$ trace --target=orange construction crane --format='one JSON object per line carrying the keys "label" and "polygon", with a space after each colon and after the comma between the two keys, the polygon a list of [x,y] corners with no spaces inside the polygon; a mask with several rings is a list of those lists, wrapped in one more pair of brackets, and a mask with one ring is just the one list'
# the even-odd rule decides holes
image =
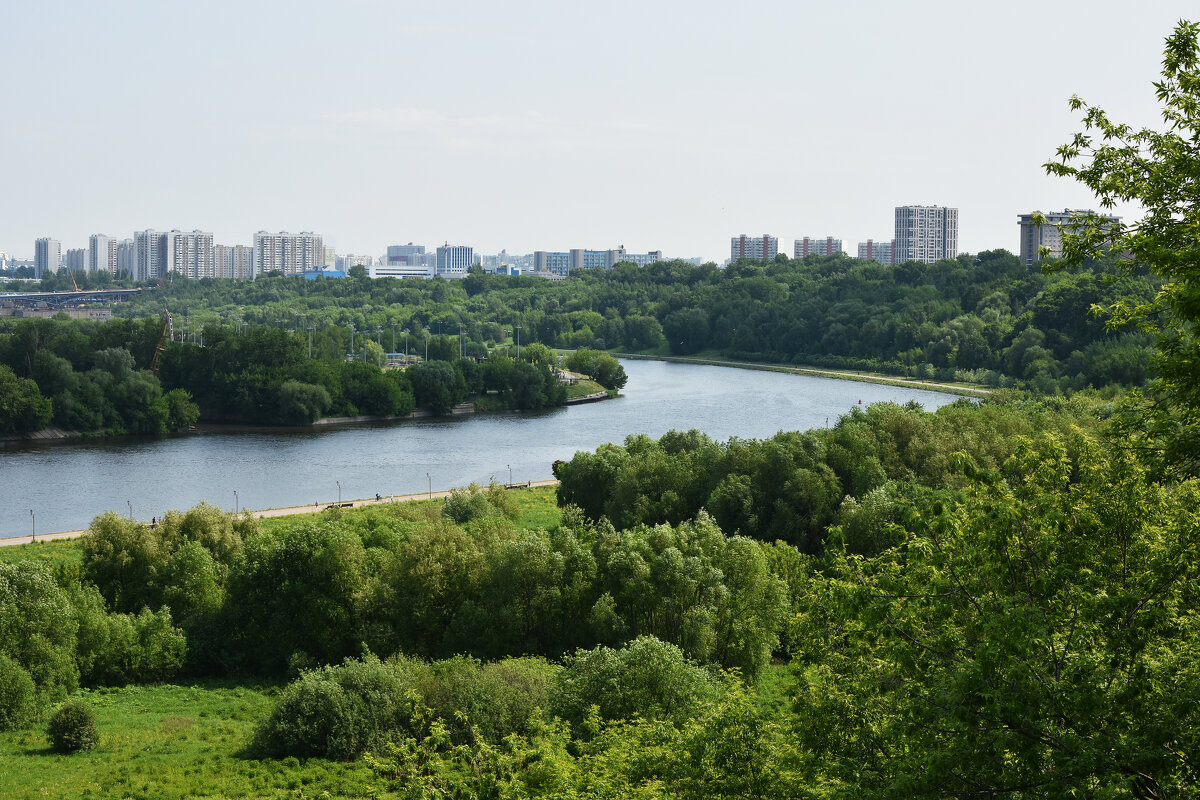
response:
{"label": "orange construction crane", "polygon": [[173,340],[173,322],[169,310],[166,310],[166,320],[151,363],[151,372],[156,375],[165,349],[165,345],[168,339]]}

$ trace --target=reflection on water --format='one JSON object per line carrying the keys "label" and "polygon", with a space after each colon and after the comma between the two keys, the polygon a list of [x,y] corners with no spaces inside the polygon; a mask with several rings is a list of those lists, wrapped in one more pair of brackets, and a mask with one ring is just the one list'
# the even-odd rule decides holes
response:
{"label": "reflection on water", "polygon": [[0,447],[0,538],[29,534],[33,508],[39,532],[83,529],[97,513],[110,510],[148,520],[171,508],[187,508],[202,501],[233,510],[236,490],[241,506],[256,509],[337,500],[339,481],[344,499],[417,492],[492,480],[508,481],[510,466],[514,481],[550,479],[552,461],[642,432],[656,438],[671,429],[697,428],[717,440],[768,437],[780,431],[823,427],[859,403],[916,401],[929,411],[953,401],[955,396],[934,392],[760,371],[648,361],[623,361],[630,380],[619,399],[549,411],[476,415],[443,420],[412,420],[388,425],[294,430],[213,427],[194,434],[161,439],[111,439],[75,443],[22,444]]}

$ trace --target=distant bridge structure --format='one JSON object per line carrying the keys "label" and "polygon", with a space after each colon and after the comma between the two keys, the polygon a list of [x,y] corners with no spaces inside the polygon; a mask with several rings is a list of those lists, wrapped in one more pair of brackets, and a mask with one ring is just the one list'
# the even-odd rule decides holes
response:
{"label": "distant bridge structure", "polygon": [[32,292],[0,292],[0,303],[11,302],[18,306],[32,306],[38,303],[44,303],[53,307],[64,307],[86,303],[96,303],[111,300],[129,299],[144,291],[140,288],[133,289],[105,289],[70,291]]}

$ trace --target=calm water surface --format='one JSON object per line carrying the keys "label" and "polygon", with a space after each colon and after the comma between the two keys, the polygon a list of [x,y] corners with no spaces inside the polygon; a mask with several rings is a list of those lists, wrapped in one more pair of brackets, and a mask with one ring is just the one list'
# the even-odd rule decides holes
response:
{"label": "calm water surface", "polygon": [[415,420],[387,425],[314,430],[213,430],[163,439],[122,439],[81,443],[19,444],[0,448],[0,538],[30,534],[33,509],[39,533],[85,528],[95,515],[109,509],[147,520],[169,509],[184,509],[204,501],[232,511],[237,491],[241,507],[255,509],[336,501],[339,481],[344,500],[415,492],[497,480],[526,481],[552,478],[551,462],[641,432],[656,438],[669,430],[697,428],[715,439],[770,437],[779,431],[823,427],[859,403],[916,401],[929,411],[956,400],[952,395],[913,389],[741,369],[647,361],[623,361],[630,380],[618,399],[543,412],[472,415],[446,420]]}

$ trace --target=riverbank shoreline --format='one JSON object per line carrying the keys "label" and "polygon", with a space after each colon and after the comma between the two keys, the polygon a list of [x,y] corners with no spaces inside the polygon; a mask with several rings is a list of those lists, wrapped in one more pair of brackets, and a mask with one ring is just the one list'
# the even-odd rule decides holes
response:
{"label": "riverbank shoreline", "polygon": [[[429,409],[417,409],[405,415],[335,417],[321,418],[308,425],[268,425],[260,423],[241,423],[225,421],[201,421],[191,428],[167,435],[187,435],[204,430],[253,431],[271,430],[290,431],[300,431],[345,426],[397,423],[417,419],[431,419],[438,418]],[[127,434],[114,435],[103,433],[89,434],[54,428],[49,428],[24,435],[0,437],[0,443],[9,444],[32,443],[74,443],[91,440],[109,440],[131,435]],[[520,409],[492,409],[478,410],[474,400],[454,406],[443,418],[476,414],[517,413]],[[611,399],[611,395],[603,392],[565,401],[562,407]]]}
{"label": "riverbank shoreline", "polygon": [[852,372],[773,364],[677,356],[619,353],[611,354],[620,359],[638,360],[713,366],[822,377],[881,385],[914,388],[945,393],[983,397],[993,393],[992,389],[953,384]]}
{"label": "riverbank shoreline", "polygon": [[[314,502],[312,506],[307,505],[257,510],[241,509],[238,514],[246,514],[253,518],[269,518],[310,514],[317,514],[333,508],[357,508],[399,502],[409,502],[425,500],[444,499],[450,495],[452,490],[433,490],[411,494],[341,501]],[[23,536],[0,538],[0,547],[77,538],[87,533],[87,529],[65,531]],[[552,479],[504,485],[505,489],[515,490],[558,485],[559,481]]]}

